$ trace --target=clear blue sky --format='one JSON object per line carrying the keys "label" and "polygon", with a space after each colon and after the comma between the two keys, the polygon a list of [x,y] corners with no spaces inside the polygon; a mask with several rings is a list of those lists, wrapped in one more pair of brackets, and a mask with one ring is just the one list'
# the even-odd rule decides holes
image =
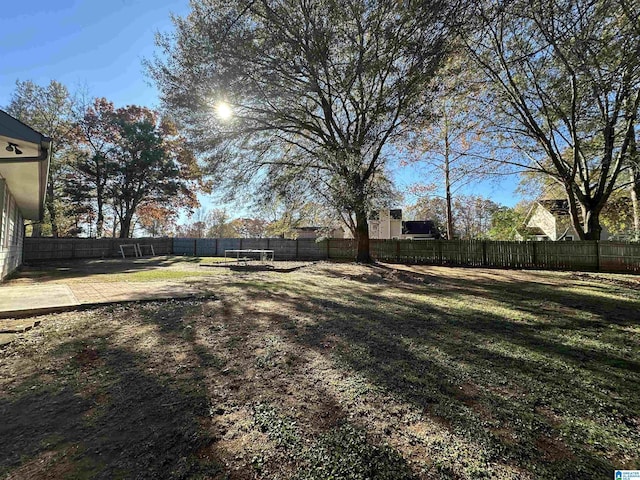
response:
{"label": "clear blue sky", "polygon": [[185,14],[188,10],[188,0],[14,0],[6,4],[0,17],[0,105],[7,105],[16,80],[31,80],[45,86],[52,79],[60,81],[72,90],[84,86],[90,95],[106,97],[117,105],[138,104],[154,107],[158,105],[157,92],[145,77],[141,60],[153,57],[155,31],[171,31],[170,13]]}
{"label": "clear blue sky", "polygon": [[[157,31],[166,32],[173,30],[169,13],[183,15],[188,12],[188,0],[13,0],[3,9],[0,19],[0,106],[8,105],[16,80],[30,80],[45,86],[52,79],[60,81],[71,90],[86,89],[90,96],[105,97],[119,107],[131,104],[158,107],[159,102],[156,89],[145,76],[142,64],[143,59],[152,58],[155,51],[154,36]],[[512,205],[518,201],[513,192],[515,179],[506,179],[496,186],[488,184],[476,187],[466,193],[482,194],[501,204]],[[416,180],[415,172],[403,171],[397,177],[400,187]]]}

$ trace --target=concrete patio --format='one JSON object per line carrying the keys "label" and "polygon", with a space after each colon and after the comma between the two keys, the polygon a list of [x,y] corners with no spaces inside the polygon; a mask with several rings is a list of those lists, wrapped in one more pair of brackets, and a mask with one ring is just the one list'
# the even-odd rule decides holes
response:
{"label": "concrete patio", "polygon": [[88,282],[63,284],[57,283],[47,283],[32,285],[0,285],[0,347],[12,341],[17,334],[28,330],[41,323],[35,316],[93,306],[127,302],[161,300],[165,299],[201,297],[209,295],[201,286],[179,282]]}

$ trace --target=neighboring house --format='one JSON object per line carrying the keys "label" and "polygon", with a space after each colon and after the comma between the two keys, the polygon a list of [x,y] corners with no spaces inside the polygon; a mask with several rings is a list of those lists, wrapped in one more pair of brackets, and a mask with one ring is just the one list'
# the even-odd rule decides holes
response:
{"label": "neighboring house", "polygon": [[315,239],[321,236],[322,227],[307,226],[305,227],[298,227],[294,229],[294,234],[295,238],[300,239]]}
{"label": "neighboring house", "polygon": [[[525,218],[522,226],[517,229],[516,240],[549,241],[568,241],[581,240],[573,225],[567,200],[557,199],[537,200]],[[609,238],[609,233],[603,225],[601,238],[604,240]]]}
{"label": "neighboring house", "polygon": [[307,226],[303,227],[299,227],[294,229],[295,238],[300,239],[316,239],[324,237],[327,238],[352,238],[351,232],[345,227],[339,227],[331,229],[327,229],[326,227],[312,226]]}
{"label": "neighboring house", "polygon": [[406,221],[402,222],[402,234],[401,238],[406,239],[421,240],[428,239],[440,239],[440,233],[434,222],[430,220],[424,221]]}
{"label": "neighboring house", "polygon": [[402,209],[384,209],[371,213],[368,223],[369,227],[369,239],[399,239],[402,235]]}
{"label": "neighboring house", "polygon": [[50,157],[50,148],[51,140],[0,109],[0,282],[22,263],[22,251],[24,232],[24,220],[38,221],[42,220]]}
{"label": "neighboring house", "polygon": [[429,220],[421,221],[402,221],[402,209],[387,209],[373,212],[369,221],[369,235],[371,239],[436,239],[440,238],[440,234],[433,221]]}

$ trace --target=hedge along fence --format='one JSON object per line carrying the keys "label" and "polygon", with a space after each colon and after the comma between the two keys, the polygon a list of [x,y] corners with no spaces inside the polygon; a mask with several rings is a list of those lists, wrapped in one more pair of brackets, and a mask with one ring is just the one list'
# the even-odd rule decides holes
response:
{"label": "hedge along fence", "polygon": [[[95,239],[87,238],[58,238],[36,237],[25,237],[23,247],[23,262],[32,262],[52,260],[121,257],[120,245],[140,244],[141,246],[152,245],[156,255],[170,255],[173,250],[173,238],[140,238],[130,239],[108,238]],[[124,250],[127,256],[134,256],[131,248]],[[143,254],[148,255],[151,249],[143,247]]]}
{"label": "hedge along fence", "polygon": [[[529,269],[544,269],[640,273],[640,243],[626,243],[586,241],[562,242],[502,242],[453,240],[371,240],[371,254],[376,260],[395,263]],[[137,243],[144,245],[153,245],[156,255],[224,256],[226,250],[252,249],[263,250],[274,250],[275,260],[291,260],[354,259],[356,254],[355,241],[348,239],[331,239],[318,242],[312,239],[288,240],[284,239],[194,238],[85,239],[75,238],[40,238],[26,237],[24,241],[24,261],[87,258],[106,258],[120,256],[119,245]]]}

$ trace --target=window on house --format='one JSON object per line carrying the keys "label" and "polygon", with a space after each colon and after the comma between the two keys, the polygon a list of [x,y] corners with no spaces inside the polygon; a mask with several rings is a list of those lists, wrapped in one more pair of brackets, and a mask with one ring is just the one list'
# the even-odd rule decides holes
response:
{"label": "window on house", "polygon": [[565,235],[564,241],[572,241],[574,240],[573,236],[569,235],[567,235],[566,237]]}

